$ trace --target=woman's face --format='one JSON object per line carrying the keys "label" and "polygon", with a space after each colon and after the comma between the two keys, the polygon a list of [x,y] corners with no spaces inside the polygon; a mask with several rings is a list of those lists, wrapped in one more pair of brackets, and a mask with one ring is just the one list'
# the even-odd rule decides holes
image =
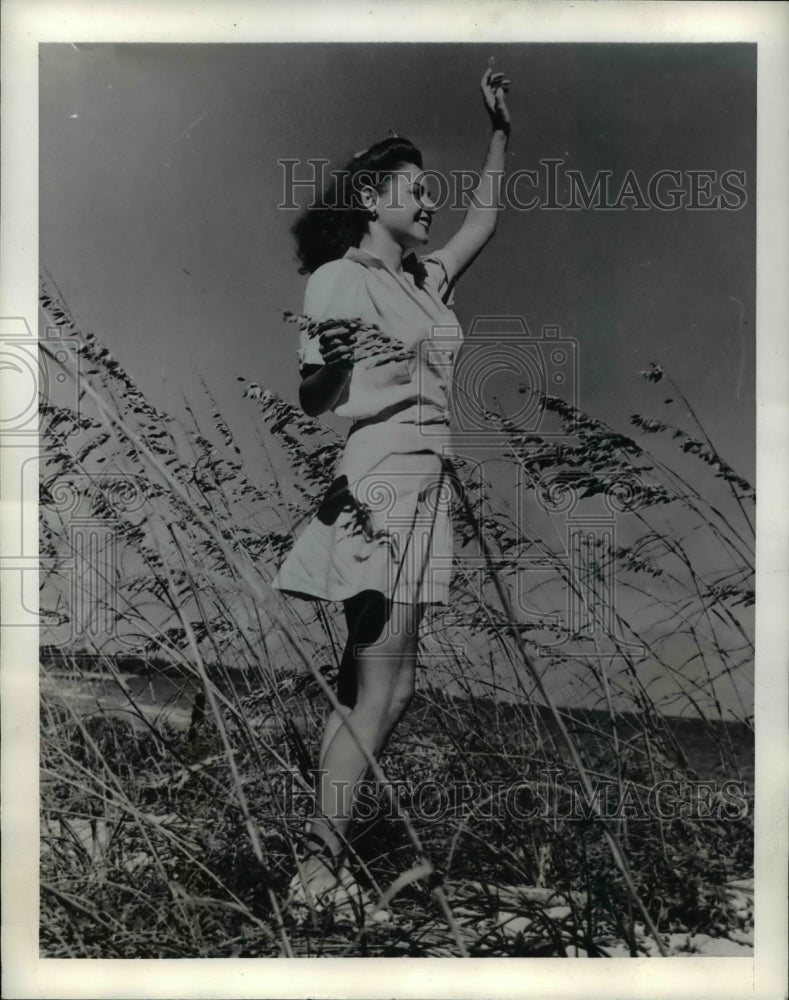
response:
{"label": "woman's face", "polygon": [[378,223],[383,226],[403,249],[408,249],[428,243],[430,227],[435,206],[429,196],[422,169],[413,164],[405,164],[389,180],[383,192],[379,193],[375,205]]}

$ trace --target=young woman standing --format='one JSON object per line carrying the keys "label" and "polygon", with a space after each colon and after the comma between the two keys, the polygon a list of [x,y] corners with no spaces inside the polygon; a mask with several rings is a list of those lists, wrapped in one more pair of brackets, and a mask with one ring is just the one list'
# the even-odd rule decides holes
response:
{"label": "young woman standing", "polygon": [[427,194],[420,151],[406,139],[390,137],[357,154],[326,191],[320,205],[309,208],[293,228],[303,273],[310,273],[305,295],[300,348],[300,402],[305,412],[315,417],[328,410],[353,420],[330,490],[279,570],[272,585],[287,594],[343,603],[348,637],[339,672],[337,698],[343,711],[330,714],[320,750],[315,812],[307,832],[307,846],[291,886],[293,896],[336,904],[353,880],[342,865],[352,811],[354,788],[368,770],[368,754],[376,760],[413,697],[419,626],[427,604],[448,604],[452,554],[452,531],[448,498],[451,474],[449,416],[452,369],[462,332],[452,307],[454,285],[495,231],[510,123],[504,96],[508,81],[488,67],[480,86],[492,129],[486,160],[459,230],[441,249],[417,258],[412,251],[427,244],[435,206]]}

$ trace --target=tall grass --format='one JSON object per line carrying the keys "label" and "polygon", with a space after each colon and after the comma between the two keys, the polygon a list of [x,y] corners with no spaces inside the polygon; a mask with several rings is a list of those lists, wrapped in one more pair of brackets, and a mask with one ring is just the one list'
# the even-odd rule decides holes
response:
{"label": "tall grass", "polygon": [[[459,552],[450,610],[428,613],[419,657],[425,663],[415,704],[375,771],[377,814],[357,825],[350,848],[354,873],[393,913],[389,924],[302,914],[287,904],[287,889],[310,800],[314,761],[344,640],[339,616],[316,604],[278,598],[267,583],[330,480],[342,440],[265,387],[246,382],[242,391],[259,427],[259,456],[244,455],[214,401],[209,429],[187,404],[180,420],[157,410],[95,336],[80,331],[52,280],[41,288],[47,318],[79,344],[66,370],[83,385],[80,411],[42,398],[41,540],[48,567],[42,583],[65,627],[80,626],[80,601],[99,609],[152,677],[164,674],[191,697],[190,724],[178,728],[134,694],[112,641],[103,646],[85,630],[57,654],[42,656],[41,951],[47,956],[136,957],[304,955],[542,955],[667,953],[674,933],[734,934],[747,922],[728,886],[751,871],[750,799],[714,787],[706,820],[686,815],[688,783],[710,777],[748,779],[747,741],[733,737],[751,727],[753,490],[720,456],[687,402],[692,428],[634,416],[637,441],[553,397],[539,400],[560,436],[525,432],[501,413],[486,413],[529,501],[533,522],[527,525],[492,481],[462,457],[456,464],[465,492],[453,510]],[[626,529],[593,537],[572,559],[549,528],[570,497],[576,504],[613,503]],[[56,693],[65,670],[78,677],[87,667],[118,687],[124,710],[87,712]],[[73,525],[78,522],[104,527],[116,562],[97,559],[83,596],[74,584]],[[561,803],[528,819],[515,815],[507,792],[519,786]],[[694,767],[679,716],[689,720],[707,748],[706,767]],[[664,791],[664,818],[640,807],[658,784]],[[568,619],[557,595],[573,593],[579,614]],[[609,815],[595,796],[605,788],[620,806]],[[657,366],[642,374],[649,384],[669,382]],[[512,603],[515,590],[536,609],[528,616]],[[580,816],[560,807],[571,801],[585,804]],[[668,460],[670,441],[678,446],[679,462]],[[612,579],[624,598],[612,600]],[[474,797],[446,793],[471,788]]]}

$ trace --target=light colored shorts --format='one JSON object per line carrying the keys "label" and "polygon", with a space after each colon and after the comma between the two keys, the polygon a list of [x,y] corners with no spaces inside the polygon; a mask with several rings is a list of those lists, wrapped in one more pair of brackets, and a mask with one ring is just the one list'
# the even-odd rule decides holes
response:
{"label": "light colored shorts", "polygon": [[333,480],[315,514],[299,536],[272,582],[273,588],[298,596],[339,602],[366,590],[375,590],[396,603],[448,604],[453,556],[452,503],[456,501],[458,484],[443,428],[382,421],[350,433]]}

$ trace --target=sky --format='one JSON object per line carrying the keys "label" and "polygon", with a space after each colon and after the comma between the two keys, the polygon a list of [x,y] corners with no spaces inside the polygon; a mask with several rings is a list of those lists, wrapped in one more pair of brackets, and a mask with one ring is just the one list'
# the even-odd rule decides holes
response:
{"label": "sky", "polygon": [[[42,268],[56,281],[82,328],[95,332],[155,405],[178,414],[186,396],[198,414],[209,413],[200,380],[205,381],[240,442],[253,480],[256,460],[255,407],[241,397],[240,375],[297,401],[296,328],[282,319],[283,310],[301,311],[306,278],[299,274],[290,229],[298,212],[283,208],[284,160],[328,159],[335,168],[391,130],[416,142],[428,168],[443,172],[481,167],[490,131],[477,87],[491,56],[512,82],[508,101],[513,123],[506,170],[534,169],[550,158],[580,172],[589,186],[596,171],[611,171],[615,190],[630,170],[645,191],[655,171],[690,171],[743,171],[744,204],[733,210],[503,210],[495,237],[457,284],[455,310],[466,333],[493,317],[521,318],[534,338],[544,325],[557,326],[578,360],[570,391],[581,407],[627,434],[633,412],[664,417],[666,391],[638,377],[654,361],[674,377],[724,458],[740,473],[753,480],[755,453],[755,47],[751,45],[467,44],[277,44],[234,45],[46,44],[40,47],[40,256]],[[462,222],[462,213],[445,206],[433,223],[430,248],[440,247]],[[510,411],[521,405],[517,375],[503,373],[488,386]]]}

